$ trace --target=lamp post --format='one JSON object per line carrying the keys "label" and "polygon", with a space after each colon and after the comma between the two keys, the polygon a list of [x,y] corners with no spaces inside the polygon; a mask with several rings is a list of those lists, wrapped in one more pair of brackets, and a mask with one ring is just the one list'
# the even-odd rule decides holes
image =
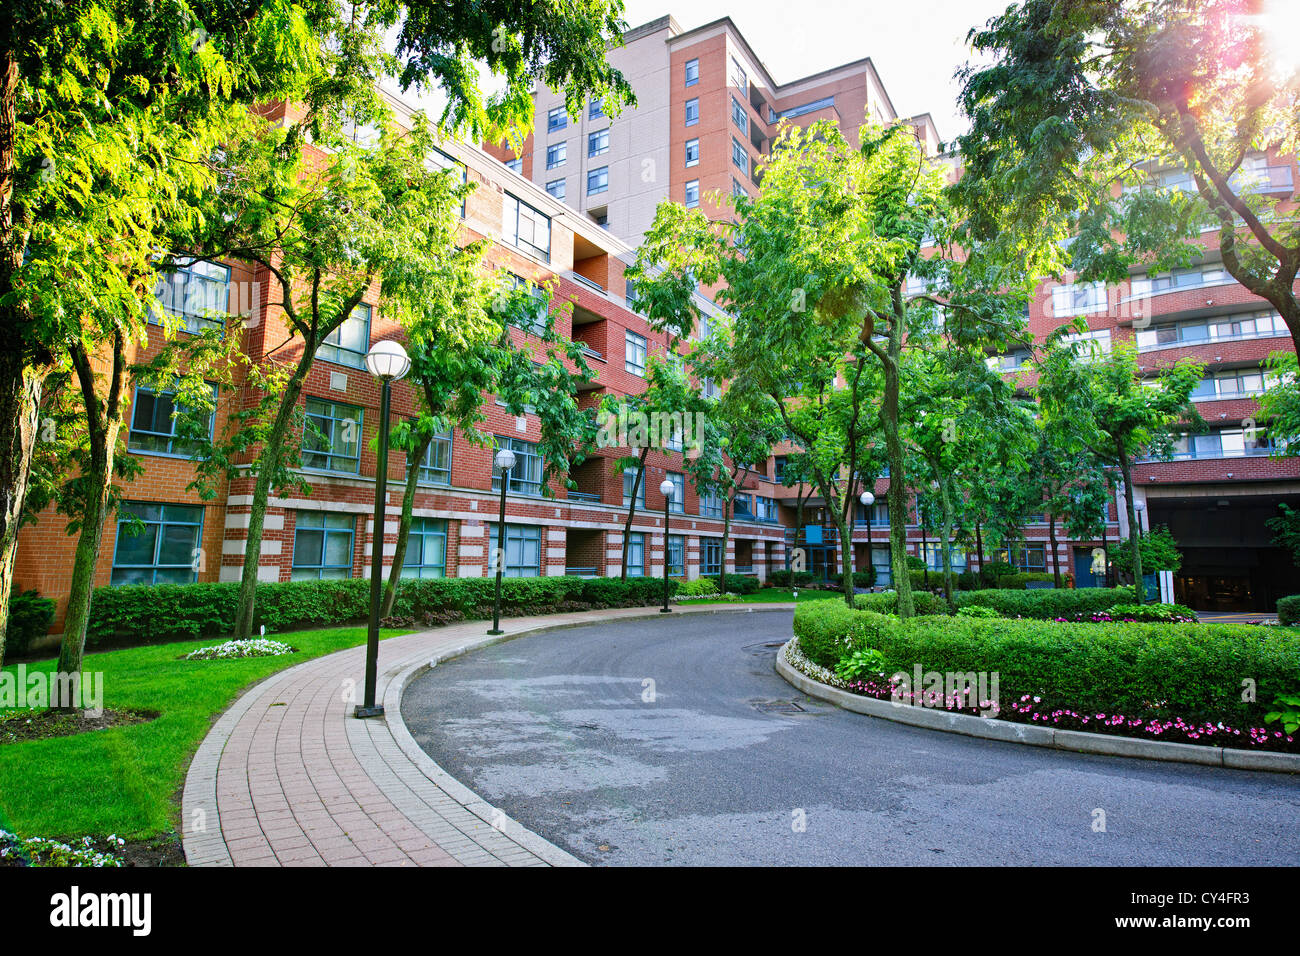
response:
{"label": "lamp post", "polygon": [[[1143,530],[1145,506],[1145,501],[1135,499],[1133,503],[1136,518],[1135,527],[1132,534],[1135,555],[1139,552]],[[1144,580],[1137,580],[1135,574],[1135,590],[1141,603],[1145,603],[1147,596]],[[1136,556],[1133,563],[1136,568]]]}
{"label": "lamp post", "polygon": [[874,567],[872,543],[872,516],[871,509],[875,501],[875,495],[868,490],[861,493],[860,500],[866,511],[866,520],[868,536],[868,545],[867,556],[868,566],[873,569],[872,581],[873,583],[872,590],[874,590]]}
{"label": "lamp post", "polygon": [[393,341],[379,341],[365,355],[366,368],[381,382],[381,405],[378,438],[375,503],[373,519],[371,567],[371,596],[368,626],[364,703],[355,708],[354,717],[361,718],[382,716],[385,708],[375,702],[382,579],[382,557],[384,536],[389,440],[389,422],[392,382],[403,378],[410,369],[410,360],[402,345]]}
{"label": "lamp post", "polygon": [[493,626],[487,633],[491,635],[499,635],[504,632],[499,627],[502,581],[505,559],[505,526],[506,496],[510,472],[516,464],[516,455],[511,449],[503,448],[498,451],[494,458],[494,464],[501,473],[500,478],[501,483],[497,540],[494,562],[496,566]]}
{"label": "lamp post", "polygon": [[676,488],[674,483],[666,477],[658,488],[664,497],[664,562],[663,585],[663,605],[659,612],[666,613],[671,611],[669,604],[669,546],[670,508]]}

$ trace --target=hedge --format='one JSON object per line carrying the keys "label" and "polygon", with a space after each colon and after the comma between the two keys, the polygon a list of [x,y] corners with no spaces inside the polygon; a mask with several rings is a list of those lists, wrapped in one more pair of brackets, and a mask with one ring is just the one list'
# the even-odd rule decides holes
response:
{"label": "hedge", "polygon": [[1112,606],[1131,602],[1133,595],[1132,588],[1081,588],[1077,589],[1040,589],[1024,590],[990,589],[962,593],[956,596],[959,607],[976,605],[990,607],[1006,618],[1020,617],[1048,620],[1060,617],[1071,618],[1078,614],[1091,614],[1109,610]]}
{"label": "hedge", "polygon": [[1277,602],[1277,613],[1279,625],[1293,625],[1300,624],[1300,595],[1293,595],[1281,598]]}
{"label": "hedge", "polygon": [[[1026,694],[1043,696],[1042,710],[1058,706],[1084,712],[1177,717],[1263,726],[1263,717],[1277,695],[1294,692],[1300,672],[1300,638],[1293,632],[1236,624],[1074,623],[958,617],[920,617],[904,620],[868,611],[850,609],[837,600],[799,604],[794,617],[794,632],[805,655],[822,666],[831,667],[852,650],[874,648],[882,652],[891,670],[911,671],[917,663],[926,671],[999,673],[999,699],[1013,702]],[[1256,694],[1246,702],[1241,692],[1243,674],[1256,680]]]}
{"label": "hedge", "polygon": [[48,632],[56,610],[56,603],[53,599],[42,598],[37,590],[33,589],[11,595],[5,639],[5,655],[20,655],[26,653],[32,642],[43,636]]}
{"label": "hedge", "polygon": [[[100,587],[94,591],[87,641],[92,644],[114,639],[157,640],[228,634],[234,628],[239,586],[238,582],[173,585]],[[356,623],[369,617],[370,581],[359,579],[258,584],[254,625],[275,632],[301,627]],[[594,579],[558,577],[506,578],[502,584],[502,614],[515,616],[594,607],[654,605],[663,599],[662,578]],[[402,581],[391,617],[418,622],[490,617],[494,598],[495,578],[421,578]],[[676,592],[679,583],[669,580],[669,594]]]}
{"label": "hedge", "polygon": [[[854,602],[856,607],[882,614],[897,614],[897,594],[894,590],[879,593],[855,595]],[[922,590],[914,590],[912,594],[915,614],[922,615],[947,614],[946,602],[942,595]]]}

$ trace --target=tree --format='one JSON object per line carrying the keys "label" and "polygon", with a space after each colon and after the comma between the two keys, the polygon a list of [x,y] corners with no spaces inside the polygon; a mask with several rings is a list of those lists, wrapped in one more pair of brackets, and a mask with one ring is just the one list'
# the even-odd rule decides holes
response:
{"label": "tree", "polygon": [[[43,377],[70,364],[66,344],[77,339],[88,356],[119,335],[130,341],[144,329],[161,250],[172,249],[171,231],[178,222],[193,226],[202,198],[223,185],[221,164],[207,161],[259,103],[281,100],[306,103],[308,114],[321,119],[364,93],[373,97],[377,79],[400,68],[406,86],[434,79],[449,93],[443,131],[492,125],[521,134],[531,113],[530,89],[536,79],[565,90],[571,108],[591,92],[614,114],[632,95],[624,78],[606,63],[607,47],[621,36],[620,3],[591,0],[557,6],[496,2],[452,11],[443,4],[386,2],[340,6],[320,0],[253,0],[236,8],[227,4],[90,0],[44,3],[19,1],[0,6],[0,336],[7,344],[0,356],[0,660],[17,535],[37,431]],[[504,92],[486,99],[478,91],[478,62],[506,81]],[[401,19],[398,59],[382,52],[383,37]]]}
{"label": "tree", "polygon": [[[725,283],[716,301],[733,314],[737,370],[776,403],[787,432],[805,449],[810,473],[846,541],[859,459],[876,427],[882,429],[890,473],[889,504],[892,561],[900,615],[914,614],[904,558],[907,478],[900,429],[900,371],[904,350],[945,314],[945,334],[966,347],[992,346],[1024,331],[1022,311],[1001,290],[1014,285],[1023,301],[1024,282],[973,250],[960,260],[953,254],[954,218],[943,196],[943,174],[927,162],[910,127],[864,128],[862,150],[851,149],[835,125],[824,121],[806,131],[784,128],[764,169],[764,188],[759,198],[733,197],[734,218],[712,224],[701,211],[662,204],[639,256],[638,299],[652,320],[688,334],[699,314],[690,297],[697,283]],[[846,566],[843,582],[848,599],[853,584]],[[647,275],[651,266],[663,268],[658,276]]]}
{"label": "tree", "polygon": [[[1292,31],[1273,14],[1282,8],[1256,0],[1027,0],[969,33],[974,51],[992,56],[993,64],[962,70],[962,107],[971,120],[971,131],[957,140],[966,168],[955,190],[970,213],[971,236],[1024,259],[1034,272],[1057,274],[1068,264],[1085,280],[1125,281],[1131,266],[1144,265],[1153,271],[1186,265],[1204,251],[1198,240],[1203,226],[1216,227],[1224,268],[1247,289],[1274,305],[1300,344],[1300,305],[1294,288],[1300,265],[1300,226],[1292,216],[1275,216],[1267,170],[1251,170],[1246,163],[1253,154],[1275,150],[1289,162],[1300,143],[1300,116],[1293,107],[1300,90],[1300,63],[1282,53]],[[1194,188],[1155,188],[1148,170],[1172,166],[1187,170]]]}
{"label": "tree", "polygon": [[[1117,468],[1122,478],[1130,538],[1138,534],[1131,466],[1139,453],[1155,458],[1168,457],[1179,427],[1193,422],[1205,426],[1190,400],[1191,392],[1203,375],[1204,365],[1187,357],[1144,382],[1133,343],[1115,342],[1109,354],[1095,353],[1081,361],[1069,345],[1049,348],[1039,364],[1039,397],[1048,423],[1062,428],[1072,445]],[[1141,549],[1137,550],[1134,567],[1136,602],[1143,603]]]}
{"label": "tree", "polygon": [[1113,556],[1117,571],[1132,576],[1139,590],[1144,591],[1140,575],[1162,571],[1178,572],[1183,560],[1175,539],[1167,526],[1159,526],[1141,533],[1139,539],[1138,564],[1135,569],[1132,537],[1120,543],[1115,550]]}
{"label": "tree", "polygon": [[1265,524],[1274,534],[1272,541],[1278,547],[1284,548],[1291,552],[1293,562],[1296,566],[1300,566],[1300,513],[1283,502],[1278,505],[1279,514],[1266,520]]}

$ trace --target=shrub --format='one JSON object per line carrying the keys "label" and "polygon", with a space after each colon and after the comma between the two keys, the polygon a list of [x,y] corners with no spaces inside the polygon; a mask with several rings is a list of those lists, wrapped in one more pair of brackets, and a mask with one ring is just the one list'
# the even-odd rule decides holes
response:
{"label": "shrub", "polygon": [[[1261,702],[1289,692],[1300,667],[1300,638],[1293,632],[1247,625],[1174,623],[1061,623],[1032,620],[988,620],[964,617],[921,617],[905,620],[847,608],[839,601],[801,603],[794,615],[794,631],[804,654],[817,664],[831,668],[856,648],[874,648],[899,669],[909,671],[918,664],[928,672],[998,672],[1000,700],[1013,702],[1025,694],[1043,697],[1039,710],[1068,706],[1082,713],[1167,716],[1259,727],[1268,708]],[[1240,675],[1251,674],[1257,682],[1257,700],[1242,701]]]}
{"label": "shrub", "polygon": [[1196,612],[1190,608],[1179,604],[1149,604],[1145,605],[1127,604],[1116,604],[1104,614],[1112,619],[1120,621],[1163,622],[1194,622],[1198,620]]}
{"label": "shrub", "polygon": [[727,591],[744,595],[757,592],[761,587],[761,582],[754,576],[731,574],[726,574],[725,578]]}
{"label": "shrub", "polygon": [[957,616],[964,617],[989,618],[996,618],[1000,616],[996,610],[991,607],[980,605],[968,605],[957,610]]}
{"label": "shrub", "polygon": [[[854,601],[855,607],[883,614],[897,614],[897,594],[893,590],[876,594],[856,595]],[[926,591],[913,591],[914,612],[919,615],[947,614],[947,606],[942,596]]]}
{"label": "shrub", "polygon": [[787,569],[772,570],[768,575],[768,582],[771,586],[784,588],[791,586],[791,571]]}
{"label": "shrub", "polygon": [[957,596],[958,607],[981,606],[991,607],[1003,617],[1010,618],[1020,617],[1048,620],[1058,618],[1073,619],[1076,615],[1104,612],[1117,604],[1130,598],[1132,593],[1129,589],[1084,588],[1080,589],[1045,589],[1023,590],[991,589],[962,593]]}
{"label": "shrub", "polygon": [[681,583],[677,593],[682,596],[697,597],[719,594],[716,580],[711,577],[702,577]]}
{"label": "shrub", "polygon": [[37,590],[33,589],[11,596],[5,641],[7,654],[21,655],[27,652],[33,642],[48,633],[56,608],[56,603],[53,599],[42,598]]}
{"label": "shrub", "polygon": [[[94,594],[87,641],[93,644],[114,639],[169,640],[225,634],[233,629],[239,588],[238,582],[173,585],[101,587]],[[270,633],[299,627],[339,625],[364,621],[369,615],[370,581],[359,579],[273,583],[258,585],[255,627],[265,626]],[[557,577],[509,578],[502,581],[502,613],[518,616],[589,607],[652,605],[662,600],[662,578],[588,579]],[[431,622],[490,617],[494,600],[495,578],[417,578],[401,582],[393,610],[393,620]],[[670,595],[679,587],[678,582],[669,580]]]}
{"label": "shrub", "polygon": [[853,572],[853,582],[855,587],[868,588],[874,586],[876,578],[875,567],[871,567]]}
{"label": "shrub", "polygon": [[914,555],[905,555],[905,561],[906,567],[910,570],[925,570],[925,563],[921,558]]}
{"label": "shrub", "polygon": [[1293,625],[1300,624],[1300,595],[1293,595],[1281,598],[1277,602],[1277,612],[1279,625]]}
{"label": "shrub", "polygon": [[[1002,589],[1025,590],[1030,582],[1040,583],[1047,582],[1054,582],[1054,575],[1044,572],[1014,572],[997,576],[997,588]],[[1063,574],[1063,587],[1066,582]]]}
{"label": "shrub", "polygon": [[884,656],[876,649],[860,647],[845,654],[835,666],[835,674],[841,681],[850,682],[868,674],[875,675],[886,673],[889,668]]}

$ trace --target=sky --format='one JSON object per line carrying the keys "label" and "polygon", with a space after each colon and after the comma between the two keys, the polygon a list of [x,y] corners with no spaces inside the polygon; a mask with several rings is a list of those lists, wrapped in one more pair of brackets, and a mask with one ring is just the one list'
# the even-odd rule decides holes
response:
{"label": "sky", "polygon": [[952,74],[970,58],[965,39],[969,29],[1004,11],[1013,0],[801,0],[797,4],[786,0],[626,0],[625,20],[634,27],[671,13],[685,31],[729,15],[778,84],[869,55],[900,117],[930,112],[945,142],[965,131],[966,124],[957,107],[958,86]]}

